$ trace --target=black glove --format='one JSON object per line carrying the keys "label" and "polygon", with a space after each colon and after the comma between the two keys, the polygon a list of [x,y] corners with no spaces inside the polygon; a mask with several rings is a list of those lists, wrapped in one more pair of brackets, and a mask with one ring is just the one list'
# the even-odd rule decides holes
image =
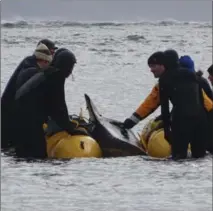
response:
{"label": "black glove", "polygon": [[130,129],[136,125],[136,123],[129,118],[127,118],[124,122],[123,124],[124,128],[129,129]]}
{"label": "black glove", "polygon": [[116,125],[114,126],[116,126],[120,128],[120,131],[122,135],[128,139],[129,137],[128,133],[125,128],[124,125],[124,123],[114,120],[109,123]]}
{"label": "black glove", "polygon": [[133,127],[143,119],[135,112],[134,112],[131,117],[126,119],[123,124],[125,125],[123,126],[127,129],[131,129]]}

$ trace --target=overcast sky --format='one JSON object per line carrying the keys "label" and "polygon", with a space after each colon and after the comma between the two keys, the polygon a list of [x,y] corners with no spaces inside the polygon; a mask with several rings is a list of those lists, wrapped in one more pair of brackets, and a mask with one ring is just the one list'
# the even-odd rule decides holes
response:
{"label": "overcast sky", "polygon": [[34,18],[43,19],[66,19],[72,21],[125,21],[156,20],[160,20],[169,18],[184,21],[212,21],[212,2],[201,0],[197,1],[189,0],[177,0],[179,1],[171,0],[164,1],[156,0],[157,1],[151,0],[147,1],[141,0],[3,0],[1,11],[3,20],[12,19],[18,17],[36,19]]}

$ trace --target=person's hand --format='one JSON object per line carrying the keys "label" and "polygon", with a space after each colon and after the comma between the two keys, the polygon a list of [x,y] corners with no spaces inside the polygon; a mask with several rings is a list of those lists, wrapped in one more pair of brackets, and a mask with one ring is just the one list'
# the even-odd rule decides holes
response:
{"label": "person's hand", "polygon": [[127,118],[124,122],[123,124],[124,128],[129,129],[133,128],[136,124],[136,123],[129,118]]}
{"label": "person's hand", "polygon": [[127,132],[124,126],[124,123],[123,122],[119,122],[119,121],[114,120],[110,122],[112,124],[116,126],[120,129],[121,134],[126,138],[128,139],[129,138],[128,131]]}

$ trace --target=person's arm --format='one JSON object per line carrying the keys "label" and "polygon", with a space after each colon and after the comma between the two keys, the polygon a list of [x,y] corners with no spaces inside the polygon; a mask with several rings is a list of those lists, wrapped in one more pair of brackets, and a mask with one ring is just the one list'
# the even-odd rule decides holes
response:
{"label": "person's arm", "polygon": [[168,87],[165,87],[165,84],[162,84],[162,89],[160,93],[160,97],[161,111],[162,121],[163,119],[164,132],[165,136],[164,134],[165,140],[166,138],[168,142],[171,143],[171,128],[170,115],[169,104]]}
{"label": "person's arm", "polygon": [[132,115],[124,121],[124,127],[129,129],[133,127],[142,120],[144,119],[156,110],[160,104],[159,90],[159,86],[158,84],[154,86],[150,93],[146,98],[140,105]]}
{"label": "person's arm", "polygon": [[209,111],[213,110],[213,102],[207,95],[203,89],[202,88],[202,92],[204,104],[205,109],[209,112]]}
{"label": "person's arm", "polygon": [[202,87],[209,99],[210,98],[213,102],[213,93],[210,86],[208,82],[205,78],[202,78]]}
{"label": "person's arm", "polygon": [[[73,128],[73,124],[70,122],[68,112],[67,106],[65,100],[65,94],[64,89],[65,79],[61,77],[57,77],[59,78],[55,79],[54,78],[55,82],[51,81],[51,84],[48,84],[51,86],[51,90],[48,97],[49,101],[49,112],[50,116],[56,123],[60,128],[65,130],[70,134],[76,134],[77,129]],[[84,134],[82,131],[81,134]]]}
{"label": "person's arm", "polygon": [[[29,56],[29,57],[24,58],[17,67],[10,78],[5,88],[1,98],[2,103],[10,103],[14,98],[16,91],[16,84],[17,78],[20,72],[23,68],[27,68],[33,66],[29,63],[33,62],[33,56]],[[32,65],[34,66],[36,65]]]}

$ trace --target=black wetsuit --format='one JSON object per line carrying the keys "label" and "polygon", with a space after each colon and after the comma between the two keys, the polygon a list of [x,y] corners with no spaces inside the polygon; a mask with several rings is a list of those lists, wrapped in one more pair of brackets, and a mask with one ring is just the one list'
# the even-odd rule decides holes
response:
{"label": "black wetsuit", "polygon": [[[209,138],[207,144],[207,150],[208,152],[213,153],[213,110],[209,112],[207,111],[208,125],[209,127],[208,126]],[[210,86],[207,80],[203,76],[202,78],[202,73],[198,72],[196,73],[197,77],[197,78],[201,87],[205,92],[208,97],[213,101],[213,91],[212,91]]]}
{"label": "black wetsuit", "polygon": [[205,78],[201,76],[197,76],[199,82],[201,87],[205,92],[208,97],[213,101],[213,91],[212,91],[210,86],[207,80],[206,78],[205,80]]}
{"label": "black wetsuit", "polygon": [[[209,128],[208,126],[209,130],[208,128],[209,134],[209,138],[207,144],[207,151],[213,154],[213,110],[209,111],[211,112],[207,112],[208,122]],[[201,88],[205,91],[206,95],[213,101],[213,91],[212,91],[210,86],[208,82],[204,77],[200,77],[199,79],[200,85],[201,83]]]}
{"label": "black wetsuit", "polygon": [[[161,114],[163,119],[164,125],[164,129],[166,137],[170,137],[170,141],[172,146],[172,157],[175,159],[182,159],[187,157],[187,151],[188,145],[190,142],[191,146],[192,156],[196,158],[203,157],[205,154],[206,149],[206,145],[208,138],[208,129],[207,116],[204,108],[201,88],[195,74],[191,72],[186,69],[180,68],[175,69],[166,71],[159,80],[160,94]],[[171,119],[169,112],[169,99],[173,106]]]}
{"label": "black wetsuit", "polygon": [[2,148],[6,148],[10,146],[9,142],[11,131],[9,130],[11,122],[13,121],[12,111],[12,107],[14,104],[14,99],[16,91],[16,84],[17,78],[21,70],[24,69],[31,67],[37,67],[36,58],[33,54],[32,56],[29,56],[22,60],[21,62],[15,70],[7,84],[2,95],[1,100],[1,123],[2,121],[1,128],[1,146]]}
{"label": "black wetsuit", "polygon": [[65,77],[61,73],[61,72],[52,67],[50,67],[44,71],[38,70],[35,68],[30,68],[22,71],[19,75],[17,81],[17,85],[16,100],[14,112],[14,122],[12,130],[13,135],[12,142],[15,146],[16,154],[21,157],[29,157],[44,158],[47,156],[46,147],[46,141],[44,135],[43,127],[43,123],[47,120],[49,116],[62,128],[66,130],[70,133],[74,130],[70,124],[67,107],[65,101],[64,85],[65,81]]}

